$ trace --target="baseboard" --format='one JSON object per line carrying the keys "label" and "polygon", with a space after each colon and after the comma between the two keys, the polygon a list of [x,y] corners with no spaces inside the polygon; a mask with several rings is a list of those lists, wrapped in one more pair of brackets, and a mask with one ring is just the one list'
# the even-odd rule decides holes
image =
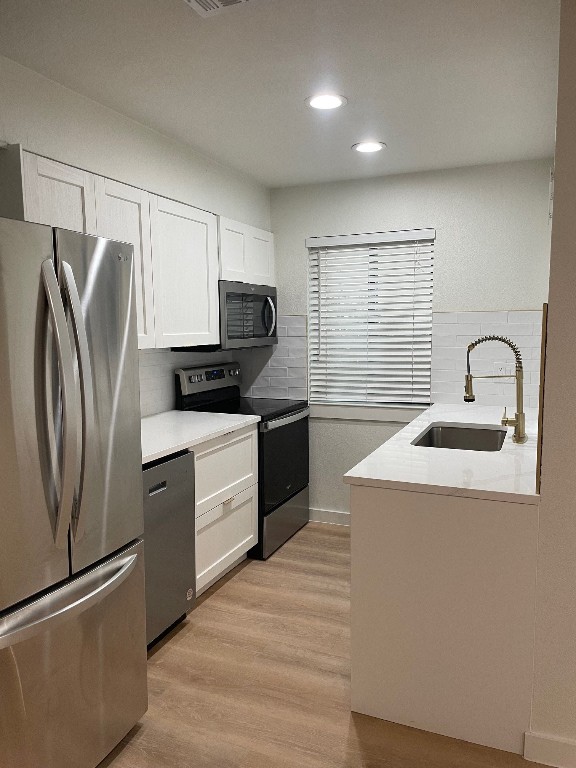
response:
{"label": "baseboard", "polygon": [[527,732],[525,736],[524,753],[523,757],[527,760],[540,763],[557,768],[576,768],[576,741],[542,734]]}
{"label": "baseboard", "polygon": [[350,512],[345,512],[333,510],[327,510],[310,508],[310,521],[348,526],[350,525]]}
{"label": "baseboard", "polygon": [[243,554],[219,573],[212,577],[210,581],[205,584],[201,587],[197,589],[196,597],[199,597],[217,582],[221,579],[242,562],[248,558],[245,552]]}

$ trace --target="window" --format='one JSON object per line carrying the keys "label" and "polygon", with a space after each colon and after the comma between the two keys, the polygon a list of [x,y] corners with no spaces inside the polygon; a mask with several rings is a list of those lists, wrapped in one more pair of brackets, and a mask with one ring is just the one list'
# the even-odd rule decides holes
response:
{"label": "window", "polygon": [[309,256],[309,394],[311,403],[368,405],[407,404],[428,405],[430,401],[434,229],[308,239]]}

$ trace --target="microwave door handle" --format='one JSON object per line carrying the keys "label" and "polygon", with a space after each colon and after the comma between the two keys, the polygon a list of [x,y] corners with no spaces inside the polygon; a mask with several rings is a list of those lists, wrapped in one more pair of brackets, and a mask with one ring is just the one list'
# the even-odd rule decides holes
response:
{"label": "microwave door handle", "polygon": [[276,309],[275,304],[273,300],[270,296],[267,296],[266,299],[271,309],[272,313],[272,323],[270,328],[267,333],[268,337],[272,336],[276,328],[276,320],[277,322]]}
{"label": "microwave door handle", "polygon": [[74,505],[75,479],[77,456],[77,424],[73,360],[66,318],[61,294],[52,260],[47,258],[42,264],[41,269],[56,345],[61,385],[62,407],[62,463],[60,496],[56,517],[54,535],[55,544],[59,548],[66,548],[68,544],[68,530]]}
{"label": "microwave door handle", "polygon": [[77,348],[80,379],[82,407],[82,424],[83,430],[81,462],[77,488],[78,492],[76,510],[76,517],[73,521],[73,532],[75,540],[79,540],[83,535],[85,527],[84,515],[82,513],[82,492],[87,462],[87,452],[89,447],[94,445],[95,435],[95,417],[93,379],[89,346],[86,328],[82,311],[82,307],[72,267],[65,261],[61,262],[63,274],[65,291],[71,309],[74,338]]}

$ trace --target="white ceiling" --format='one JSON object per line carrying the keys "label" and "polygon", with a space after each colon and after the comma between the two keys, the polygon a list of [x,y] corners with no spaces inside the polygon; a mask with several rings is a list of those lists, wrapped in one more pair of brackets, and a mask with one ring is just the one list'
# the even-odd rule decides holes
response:
{"label": "white ceiling", "polygon": [[[252,0],[205,20],[179,0],[0,0],[0,53],[252,176],[271,187],[550,156],[554,146],[559,0]],[[314,112],[303,103],[308,96],[323,89],[343,94],[349,98],[348,106],[330,113]],[[370,137],[387,143],[388,150],[366,157],[350,150],[351,144]]]}

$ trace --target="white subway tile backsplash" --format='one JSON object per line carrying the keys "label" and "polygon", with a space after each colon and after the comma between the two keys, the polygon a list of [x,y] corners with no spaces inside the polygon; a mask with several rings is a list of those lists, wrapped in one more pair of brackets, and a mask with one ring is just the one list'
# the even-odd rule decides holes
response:
{"label": "white subway tile backsplash", "polygon": [[539,310],[531,310],[529,311],[512,311],[508,313],[509,317],[508,321],[510,324],[525,323],[536,323],[541,328],[542,316],[542,312]]}
{"label": "white subway tile backsplash", "polygon": [[506,322],[500,323],[495,323],[489,322],[481,324],[481,331],[482,335],[502,335],[507,336],[513,333],[515,337],[522,336],[532,336],[534,332],[533,324],[529,323],[522,323],[514,324]]}
{"label": "white subway tile backsplash", "polygon": [[293,355],[288,362],[290,369],[295,368],[303,368],[306,372],[308,365],[308,361],[306,356],[298,357]]}
{"label": "white subway tile backsplash", "polygon": [[[223,362],[239,358],[246,375],[242,393],[247,396],[273,398],[307,399],[307,326],[305,316],[279,316],[278,321],[279,344],[269,347],[247,350],[237,353],[214,353],[210,354],[178,352],[167,350],[144,350],[139,353],[140,365],[141,411],[144,416],[174,408],[174,369],[198,364]],[[541,311],[516,311],[478,312],[434,312],[432,335],[432,374],[431,389],[433,402],[454,403],[462,402],[467,346],[474,338],[491,333],[507,336],[519,345],[523,356],[525,372],[525,403],[527,407],[538,407],[541,319]],[[479,404],[515,406],[515,389],[513,380],[496,379],[474,382]],[[495,363],[513,364],[513,356],[498,342],[488,342],[476,348],[471,359],[473,373],[491,375],[496,372]]]}
{"label": "white subway tile backsplash", "polygon": [[[486,312],[472,311],[470,312],[459,312],[457,322],[461,324],[466,324],[473,323],[477,324],[484,323],[508,323],[508,311],[488,311]],[[436,313],[434,313],[434,321],[435,323]]]}
{"label": "white subway tile backsplash", "polygon": [[453,380],[449,381],[435,381],[434,388],[434,392],[441,393],[445,393],[460,394],[463,389],[463,375],[460,381]]}
{"label": "white subway tile backsplash", "polygon": [[274,358],[287,358],[290,352],[290,348],[288,344],[288,337],[281,339],[283,340],[273,347],[273,352],[272,354]]}
{"label": "white subway tile backsplash", "polygon": [[440,324],[453,323],[458,323],[458,313],[454,312],[439,312],[435,313],[434,317],[436,325]]}
{"label": "white subway tile backsplash", "polygon": [[289,374],[287,381],[288,381],[288,387],[307,388],[307,380],[306,376],[300,377],[293,377]]}
{"label": "white subway tile backsplash", "polygon": [[286,326],[290,328],[302,328],[306,329],[307,325],[307,320],[305,315],[290,315],[286,316],[279,316],[278,323]]}
{"label": "white subway tile backsplash", "polygon": [[441,347],[454,348],[458,346],[458,340],[456,335],[452,335],[448,336],[437,335],[433,332],[432,339],[433,337],[433,347]]}
{"label": "white subway tile backsplash", "polygon": [[454,379],[454,369],[446,369],[442,370],[436,370],[434,374],[434,378],[436,382],[453,381]]}
{"label": "white subway tile backsplash", "polygon": [[306,330],[305,326],[298,326],[296,327],[287,327],[287,333],[288,337],[306,337]]}
{"label": "white subway tile backsplash", "polygon": [[446,336],[451,336],[459,334],[464,334],[473,336],[480,331],[480,324],[466,323],[455,323],[453,324],[445,324],[433,325],[433,336],[434,338]]}
{"label": "white subway tile backsplash", "polygon": [[270,387],[275,389],[279,388],[286,389],[291,385],[291,379],[290,381],[287,376],[282,378],[270,378]]}
{"label": "white subway tile backsplash", "polygon": [[294,337],[288,336],[283,345],[285,344],[289,350],[291,355],[293,352],[297,351],[299,356],[306,353],[307,347],[307,338],[299,336],[298,337]]}
{"label": "white subway tile backsplash", "polygon": [[[283,329],[279,343],[273,347],[268,348],[270,352],[267,358],[255,360],[258,364],[252,374],[252,380],[245,383],[249,385],[243,388],[244,396],[285,399],[307,399],[307,322],[305,316],[278,316],[278,330]],[[252,357],[251,350],[247,350],[245,354]],[[251,363],[250,368],[255,368]]]}
{"label": "white subway tile backsplash", "polygon": [[287,367],[270,367],[266,372],[271,380],[275,378],[287,378],[288,374],[288,370]]}
{"label": "white subway tile backsplash", "polygon": [[273,354],[269,361],[267,362],[266,367],[271,369],[274,368],[280,368],[288,366],[288,354],[285,355],[283,349],[279,356],[276,352],[276,348],[274,348]]}
{"label": "white subway tile backsplash", "polygon": [[250,396],[257,398],[288,399],[288,387],[279,388],[267,387],[252,387]]}
{"label": "white subway tile backsplash", "polygon": [[[450,403],[462,401],[467,347],[477,336],[496,334],[508,337],[519,346],[523,359],[525,374],[525,403],[527,407],[538,407],[541,330],[541,311],[515,311],[475,312],[458,312],[455,321],[453,313],[433,313],[431,396],[432,402]],[[514,357],[500,342],[486,342],[475,348],[471,356],[472,372],[478,375],[493,375],[497,373],[497,363],[514,367]],[[474,384],[478,404],[507,406],[511,410],[515,404],[515,389],[514,378],[509,379],[477,380]]]}
{"label": "white subway tile backsplash", "polygon": [[[301,378],[306,379],[307,371],[307,367],[291,367],[287,369],[287,374],[289,378]],[[299,384],[297,386],[304,386]]]}

